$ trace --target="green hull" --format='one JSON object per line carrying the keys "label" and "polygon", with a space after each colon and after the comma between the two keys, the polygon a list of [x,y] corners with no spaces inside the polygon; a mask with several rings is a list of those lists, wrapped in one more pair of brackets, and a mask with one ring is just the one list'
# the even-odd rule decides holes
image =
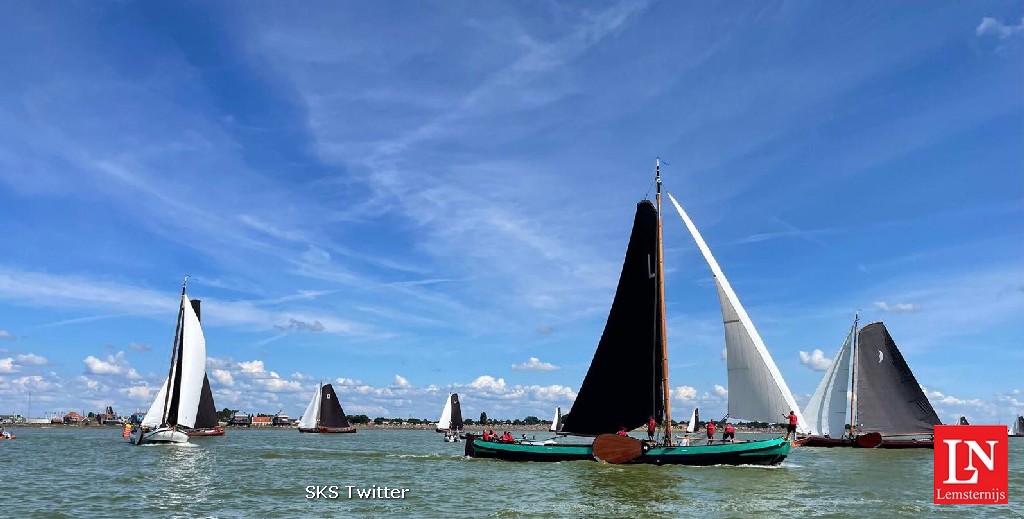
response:
{"label": "green hull", "polygon": [[[699,444],[688,446],[654,447],[647,449],[644,454],[628,463],[665,464],[674,464],[699,466],[714,465],[776,465],[782,462],[789,453],[791,446],[790,442],[781,438],[776,439],[733,443],[719,443],[711,445]],[[465,454],[470,457],[498,459],[508,461],[527,461],[550,462],[585,460],[595,461],[591,444],[535,445],[501,443],[481,440],[477,437],[469,435],[466,442]]]}

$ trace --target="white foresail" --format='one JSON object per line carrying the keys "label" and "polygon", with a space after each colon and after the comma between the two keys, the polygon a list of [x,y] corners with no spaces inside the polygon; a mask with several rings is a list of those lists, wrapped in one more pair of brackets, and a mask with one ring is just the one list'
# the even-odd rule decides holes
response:
{"label": "white foresail", "polygon": [[669,197],[691,234],[712,271],[719,294],[726,339],[729,390],[728,413],[732,418],[779,423],[791,409],[797,414],[799,432],[807,432],[808,429],[794,398],[772,358],[713,255],[694,224],[674,197],[668,193]]}
{"label": "white foresail", "polygon": [[810,429],[810,434],[840,438],[845,432],[849,405],[849,378],[850,380],[852,342],[854,330],[852,328],[844,342],[835,356],[818,387],[810,399],[803,413]]}
{"label": "white foresail", "polygon": [[164,419],[163,412],[167,391],[167,380],[165,380],[149,409],[142,421],[141,425],[147,427],[157,427],[162,425]]}
{"label": "white foresail", "polygon": [[305,429],[311,429],[317,427],[317,418],[319,414],[321,395],[322,390],[320,386],[319,386],[299,421],[299,427]]}
{"label": "white foresail", "polygon": [[450,392],[444,406],[443,410],[436,426],[437,429],[445,430],[451,428],[452,402],[452,396]]}
{"label": "white foresail", "polygon": [[697,408],[695,407],[692,413],[688,424],[685,430],[686,433],[691,433],[695,432],[696,428],[697,416]]}
{"label": "white foresail", "polygon": [[206,343],[199,319],[189,301],[187,296],[182,294],[182,302],[184,313],[182,323],[182,351],[178,414],[177,424],[190,428],[194,426],[198,411],[206,365]]}
{"label": "white foresail", "polygon": [[548,430],[552,432],[556,432],[560,429],[561,415],[560,407],[556,407],[555,413],[552,422],[552,424]]}

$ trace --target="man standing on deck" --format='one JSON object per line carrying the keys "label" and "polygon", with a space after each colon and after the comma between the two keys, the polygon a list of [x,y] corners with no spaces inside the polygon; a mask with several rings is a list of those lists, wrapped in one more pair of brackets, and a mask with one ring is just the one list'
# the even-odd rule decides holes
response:
{"label": "man standing on deck", "polygon": [[788,442],[791,432],[795,440],[797,427],[798,419],[794,411],[792,409],[788,415],[782,415],[788,419],[788,423],[787,430],[785,438]]}
{"label": "man standing on deck", "polygon": [[652,415],[649,419],[647,426],[648,440],[653,442],[655,438],[656,423]]}
{"label": "man standing on deck", "polygon": [[715,428],[715,423],[712,421],[708,421],[705,426],[707,431],[708,446],[712,444],[714,438]]}

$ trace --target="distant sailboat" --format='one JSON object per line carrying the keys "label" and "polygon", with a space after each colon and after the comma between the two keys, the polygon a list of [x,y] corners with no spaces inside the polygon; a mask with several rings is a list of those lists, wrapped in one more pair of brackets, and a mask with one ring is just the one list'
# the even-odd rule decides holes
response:
{"label": "distant sailboat", "polygon": [[[565,435],[596,436],[592,444],[538,445],[534,442],[513,443],[481,440],[470,435],[465,448],[466,456],[518,461],[539,461],[600,460],[612,463],[632,463],[702,465],[731,464],[777,465],[789,454],[790,443],[782,438],[744,442],[683,446],[674,445],[670,409],[665,314],[664,268],[661,221],[661,179],[659,162],[655,177],[657,189],[656,203],[646,199],[638,203],[622,269],[605,328],[570,413],[564,417],[560,433]],[[719,289],[730,357],[736,357],[729,365],[729,408],[737,418],[777,421],[782,414],[795,407],[795,402],[746,315],[703,241],[677,202],[669,195],[712,269]],[[645,441],[612,433],[642,426],[652,418],[665,429],[660,441]],[[745,320],[740,330],[733,326],[732,318]]]}
{"label": "distant sailboat", "polygon": [[940,420],[883,323],[871,323],[847,337],[808,404],[805,414],[811,422],[812,430],[804,445],[824,447],[843,446],[893,448],[933,448],[933,442],[930,437]]}
{"label": "distant sailboat", "polygon": [[441,416],[435,426],[435,432],[444,433],[446,442],[456,442],[460,441],[459,434],[463,427],[463,421],[459,397],[457,393],[449,393],[442,410]]}
{"label": "distant sailboat", "polygon": [[304,433],[355,433],[356,429],[350,425],[331,384],[320,384],[311,401],[307,407],[299,422],[299,432]]}
{"label": "distant sailboat", "polygon": [[970,425],[966,417],[964,416],[960,416],[959,420],[958,425]]}
{"label": "distant sailboat", "polygon": [[551,426],[549,428],[549,432],[558,432],[561,427],[562,423],[561,407],[556,407],[555,413],[552,422]]}
{"label": "distant sailboat", "polygon": [[1014,437],[1024,437],[1024,416],[1017,416],[1017,417],[1010,429],[1009,436]]}
{"label": "distant sailboat", "polygon": [[138,445],[149,443],[186,443],[189,437],[186,431],[195,425],[205,373],[206,359],[205,340],[198,317],[185,292],[187,286],[183,283],[174,342],[168,376],[162,386],[139,427],[134,429],[129,438],[132,443]]}
{"label": "distant sailboat", "polygon": [[685,430],[686,433],[692,433],[696,432],[697,428],[697,424],[699,421],[699,408],[695,407],[691,415],[690,420]]}

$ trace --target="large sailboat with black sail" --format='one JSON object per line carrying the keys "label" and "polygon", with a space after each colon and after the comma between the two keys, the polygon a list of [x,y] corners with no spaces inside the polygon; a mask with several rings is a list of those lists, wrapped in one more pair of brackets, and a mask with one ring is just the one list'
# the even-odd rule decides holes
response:
{"label": "large sailboat with black sail", "polygon": [[460,441],[460,434],[463,428],[463,421],[459,397],[457,393],[449,393],[444,404],[441,415],[438,421],[435,425],[435,432],[444,433],[446,442],[456,442]]}
{"label": "large sailboat with black sail", "polygon": [[187,278],[182,287],[177,323],[168,376],[139,426],[133,429],[129,437],[130,442],[137,445],[163,443],[186,443],[190,439],[187,431],[195,425],[205,373],[206,361],[206,343],[197,313],[186,295]]}
{"label": "large sailboat with black sail", "polygon": [[935,426],[942,423],[883,323],[872,323],[857,330],[859,316],[856,316],[852,327],[804,411],[811,429],[810,434],[800,440],[801,445],[813,447],[910,448],[933,448],[932,434]]}
{"label": "large sailboat with black sail", "polygon": [[355,427],[351,426],[342,408],[332,385],[328,383],[319,385],[298,424],[298,430],[302,433],[356,433]]}
{"label": "large sailboat with black sail", "polygon": [[[691,446],[674,444],[672,432],[665,319],[664,270],[661,219],[660,160],[655,169],[656,199],[638,202],[622,270],[609,315],[589,369],[570,412],[562,418],[561,435],[595,437],[591,443],[515,442],[486,441],[469,434],[465,448],[466,456],[514,461],[550,461],[595,460],[618,463],[705,465],[728,464],[776,465],[789,454],[790,442],[781,438],[731,443],[711,443]],[[754,420],[773,420],[795,407],[795,403],[772,360],[757,335],[729,285],[681,206],[669,195],[715,274],[726,328],[726,339],[730,359],[735,359],[729,368],[729,409],[733,416]],[[633,429],[647,423],[652,417],[660,426],[655,441],[645,441],[612,433]],[[731,323],[742,321],[738,334]],[[754,401],[741,403],[733,399]]]}

